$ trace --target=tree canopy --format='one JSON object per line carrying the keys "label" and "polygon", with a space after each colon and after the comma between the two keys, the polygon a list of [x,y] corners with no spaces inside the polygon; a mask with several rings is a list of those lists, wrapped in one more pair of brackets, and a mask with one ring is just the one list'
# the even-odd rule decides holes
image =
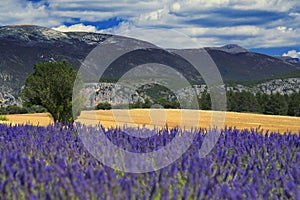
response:
{"label": "tree canopy", "polygon": [[72,99],[73,85],[76,78],[77,73],[72,67],[72,66],[65,61],[60,62],[51,62],[39,63],[34,65],[34,72],[31,74],[29,74],[25,82],[25,86],[22,91],[22,97],[25,105],[39,105],[45,107],[52,116],[55,122],[68,123],[74,121],[72,113]]}

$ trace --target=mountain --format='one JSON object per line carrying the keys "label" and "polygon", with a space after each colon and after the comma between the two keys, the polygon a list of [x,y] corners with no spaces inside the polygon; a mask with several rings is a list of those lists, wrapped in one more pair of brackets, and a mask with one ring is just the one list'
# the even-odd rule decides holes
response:
{"label": "mountain", "polygon": [[239,52],[235,53],[230,53],[217,49],[211,48],[207,48],[208,52],[218,67],[221,74],[224,80],[233,80],[237,81],[246,80],[258,80],[269,79],[295,70],[300,69],[300,64],[296,63],[290,63],[278,58],[262,54],[252,52],[244,51]]}
{"label": "mountain", "polygon": [[13,93],[19,92],[28,74],[33,72],[33,67],[35,63],[39,62],[67,60],[70,63],[77,69],[90,51],[98,44],[111,36],[109,35],[90,33],[63,33],[47,28],[35,26],[6,26],[4,27],[0,27],[0,76],[0,91],[7,91]]}
{"label": "mountain", "polygon": [[[94,33],[70,32],[60,32],[44,27],[23,25],[21,26],[8,26],[0,27],[0,92],[6,92],[12,94],[19,94],[21,89],[28,74],[33,72],[33,67],[35,63],[40,62],[66,60],[74,66],[75,70],[79,68],[82,62],[91,51],[97,46],[112,36],[104,34]],[[300,68],[300,63],[251,52],[237,45],[232,44],[221,47],[205,48],[217,66],[224,80],[234,81],[245,80],[260,80],[270,78],[291,72]],[[156,61],[161,64],[171,66],[186,77],[195,82],[202,80],[200,75],[187,61],[183,59],[171,50],[165,51],[152,48],[150,44],[148,49],[136,50],[120,57],[111,64],[109,69],[104,73],[104,77],[113,79],[121,76],[127,71],[133,67],[150,62]],[[177,49],[177,53],[188,51],[194,53],[196,57],[204,49]],[[142,44],[146,44],[147,42],[127,38],[128,40],[135,41],[137,45]],[[119,48],[125,48],[121,44]]]}
{"label": "mountain", "polygon": [[221,51],[231,54],[247,53],[249,52],[248,50],[244,48],[239,46],[240,45],[233,44],[229,44],[221,47],[211,47],[206,49],[208,50],[212,50]]}
{"label": "mountain", "polygon": [[281,57],[277,57],[287,63],[296,64],[300,64],[300,58],[294,58],[287,56],[283,56]]}

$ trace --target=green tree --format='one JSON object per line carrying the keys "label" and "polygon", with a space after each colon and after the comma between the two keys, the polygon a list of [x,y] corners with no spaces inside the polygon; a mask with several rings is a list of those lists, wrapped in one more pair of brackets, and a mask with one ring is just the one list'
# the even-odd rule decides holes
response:
{"label": "green tree", "polygon": [[180,104],[176,98],[176,100],[172,100],[170,101],[163,97],[160,98],[155,100],[155,104],[158,104],[162,106],[163,108],[168,109],[173,109],[180,108]]}
{"label": "green tree", "polygon": [[257,99],[254,94],[253,94],[250,92],[242,92],[246,99],[247,99],[244,103],[246,108],[245,110],[246,112],[250,112],[259,113],[260,111],[260,107],[258,103]]}
{"label": "green tree", "polygon": [[266,112],[267,114],[280,115],[287,115],[288,111],[288,104],[284,96],[279,94],[279,93],[274,94],[270,96],[269,101],[266,108]]}
{"label": "green tree", "polygon": [[142,106],[144,108],[151,108],[152,104],[151,100],[148,98],[146,98],[145,101]]}
{"label": "green tree", "polygon": [[134,105],[134,108],[142,108],[142,103],[140,99],[141,98],[138,98]]}
{"label": "green tree", "polygon": [[95,107],[99,110],[110,110],[112,107],[110,103],[106,102],[101,102]]}
{"label": "green tree", "polygon": [[6,107],[0,107],[0,114],[24,114],[28,113],[28,110],[26,108],[17,106],[15,105],[10,105]]}
{"label": "green tree", "polygon": [[210,95],[207,91],[207,89],[203,91],[200,96],[201,96],[199,100],[199,106],[201,110],[211,110],[211,99]]}
{"label": "green tree", "polygon": [[230,111],[236,111],[238,102],[237,103],[236,93],[235,95],[234,91],[231,90],[227,92],[227,110]]}
{"label": "green tree", "polygon": [[257,92],[255,96],[259,106],[259,113],[266,114],[266,110],[269,100],[269,95],[264,93],[258,92]]}
{"label": "green tree", "polygon": [[259,105],[255,96],[251,92],[243,91],[234,93],[231,91],[227,93],[228,95],[228,106],[230,110],[230,111],[243,112],[259,112]]}
{"label": "green tree", "polygon": [[300,92],[296,93],[294,93],[290,95],[289,100],[288,111],[288,115],[295,116],[300,116]]}
{"label": "green tree", "polygon": [[60,62],[51,62],[39,63],[34,65],[34,72],[31,74],[29,74],[25,82],[25,86],[22,92],[22,97],[25,105],[39,105],[45,107],[52,116],[55,122],[68,123],[74,121],[72,113],[72,99],[73,85],[76,78],[77,72],[65,61]]}

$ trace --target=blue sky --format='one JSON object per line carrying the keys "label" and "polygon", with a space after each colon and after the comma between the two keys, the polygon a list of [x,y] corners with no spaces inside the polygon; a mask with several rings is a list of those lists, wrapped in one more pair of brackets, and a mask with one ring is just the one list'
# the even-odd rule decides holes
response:
{"label": "blue sky", "polygon": [[289,55],[295,57],[300,57],[300,12],[300,0],[294,0],[174,0],[129,0],[125,1],[115,0],[46,0],[0,0],[0,25],[29,24],[40,25],[62,31],[85,31],[105,33],[134,37],[152,42],[164,47],[179,48],[190,48],[210,46],[222,46],[226,44],[236,44],[260,53],[272,55]]}

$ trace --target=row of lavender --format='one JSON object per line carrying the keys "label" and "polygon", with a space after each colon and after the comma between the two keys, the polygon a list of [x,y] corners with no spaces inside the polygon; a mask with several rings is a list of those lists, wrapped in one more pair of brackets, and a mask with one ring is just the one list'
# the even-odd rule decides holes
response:
{"label": "row of lavender", "polygon": [[[59,125],[45,127],[0,125],[0,199],[139,199],[218,199],[222,198],[237,199],[300,199],[300,136],[288,134],[282,135],[275,133],[264,135],[253,130],[249,131],[245,130],[227,129],[221,131],[221,136],[210,154],[203,158],[199,158],[199,150],[205,135],[203,130],[193,132],[196,136],[192,145],[177,161],[167,167],[154,172],[139,174],[133,174],[117,171],[103,165],[92,156],[84,147],[73,126],[66,127]],[[177,133],[185,134],[179,129],[157,131],[157,136],[145,139],[130,138],[124,134],[123,129],[109,129],[105,134],[117,145],[131,144],[132,149],[154,150],[170,142]]]}

